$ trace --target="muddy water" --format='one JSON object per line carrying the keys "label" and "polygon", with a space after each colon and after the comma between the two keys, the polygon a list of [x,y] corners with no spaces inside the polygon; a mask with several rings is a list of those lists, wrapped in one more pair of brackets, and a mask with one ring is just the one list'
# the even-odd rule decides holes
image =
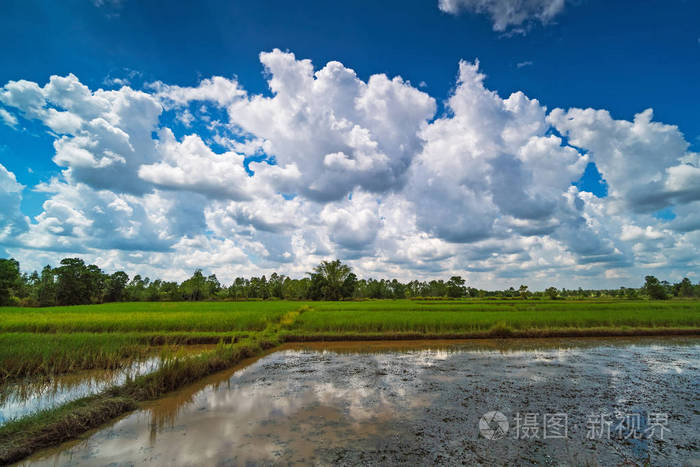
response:
{"label": "muddy water", "polygon": [[[147,406],[84,438],[28,459],[26,465],[166,465],[355,464],[412,465],[455,464],[644,465],[700,465],[700,339],[608,339],[385,343],[315,344],[288,346],[233,370],[216,375]],[[501,411],[509,426],[486,424],[480,432],[480,419],[488,411]],[[602,414],[611,414],[611,436],[593,432]],[[544,417],[557,422],[545,431]],[[494,432],[504,438],[487,440]],[[655,414],[667,414],[666,421]],[[664,430],[647,431],[657,426]]]}
{"label": "muddy water", "polygon": [[106,370],[102,369],[82,371],[50,377],[30,379],[14,382],[0,387],[0,426],[13,419],[19,418],[38,411],[58,406],[67,402],[98,393],[111,386],[123,384],[127,379],[146,374],[156,370],[162,362],[166,355],[178,355],[185,356],[196,355],[215,347],[210,345],[190,346],[155,350],[150,357],[139,360],[126,362],[121,368]]}

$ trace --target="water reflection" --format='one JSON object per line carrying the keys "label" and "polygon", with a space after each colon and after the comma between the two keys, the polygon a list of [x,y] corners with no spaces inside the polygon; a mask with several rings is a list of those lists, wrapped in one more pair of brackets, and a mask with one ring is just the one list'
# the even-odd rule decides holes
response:
{"label": "water reflection", "polygon": [[154,351],[153,355],[144,359],[126,362],[119,369],[107,369],[89,370],[49,377],[31,378],[4,385],[0,389],[0,426],[9,421],[18,418],[43,410],[58,406],[67,402],[98,393],[112,386],[122,384],[128,379],[155,371],[165,358],[169,358],[175,355],[185,356],[198,354],[214,346],[193,346],[189,347],[161,349]]}
{"label": "water reflection", "polygon": [[[436,463],[588,463],[597,464],[642,463],[681,464],[697,456],[698,407],[697,394],[700,378],[700,341],[696,339],[670,340],[635,340],[546,341],[508,342],[498,348],[494,342],[428,342],[428,349],[420,343],[290,344],[231,371],[220,373],[153,403],[85,439],[36,456],[26,464],[61,465],[150,464],[157,465],[242,465],[248,463],[332,464],[383,463],[431,464]],[[618,409],[637,412],[668,411],[675,415],[667,442],[622,443],[608,440],[587,441],[585,421],[589,413]],[[488,410],[499,410],[511,417],[514,413],[566,411],[570,423],[568,439],[536,442],[517,440],[490,441],[479,437],[477,427],[480,416]]]}

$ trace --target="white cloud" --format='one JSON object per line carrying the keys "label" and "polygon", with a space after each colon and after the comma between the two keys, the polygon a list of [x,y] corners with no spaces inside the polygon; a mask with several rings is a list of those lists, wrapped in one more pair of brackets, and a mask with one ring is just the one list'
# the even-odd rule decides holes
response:
{"label": "white cloud", "polygon": [[653,212],[675,204],[682,204],[700,199],[700,171],[697,154],[688,152],[689,145],[677,127],[652,121],[652,110],[648,109],[636,115],[633,121],[614,120],[608,111],[589,109],[553,109],[547,120],[574,145],[588,150],[603,177],[609,185],[610,202],[615,204],[618,210],[631,210],[641,213]]}
{"label": "white cloud", "polygon": [[[651,110],[640,113],[631,121],[613,119],[606,110],[548,108],[518,91],[504,98],[486,87],[478,63],[460,62],[457,84],[446,102],[446,112],[435,119],[436,99],[400,78],[374,74],[364,81],[342,63],[330,62],[319,68],[290,54],[276,50],[260,55],[271,94],[249,94],[238,81],[214,76],[193,87],[156,83],[144,89],[90,90],[73,75],[52,77],[45,86],[24,80],[12,81],[0,88],[0,102],[9,112],[43,123],[54,135],[54,161],[62,171],[53,180],[32,187],[48,196],[41,213],[30,221],[20,212],[23,186],[0,165],[0,245],[29,266],[74,253],[106,267],[180,280],[199,265],[229,281],[233,276],[281,271],[300,277],[321,259],[337,257],[349,260],[361,276],[430,277],[460,274],[479,287],[502,287],[525,281],[534,287],[548,285],[603,285],[604,276],[630,286],[651,270],[664,277],[683,276],[698,266],[700,236],[700,161],[676,127],[653,121]],[[574,187],[589,161],[594,161],[608,184],[609,197],[600,198]],[[163,123],[172,117],[190,125],[185,135],[176,134]],[[658,219],[653,214],[662,207],[675,213],[675,220]]]}
{"label": "white cloud", "polygon": [[[187,204],[180,199],[173,200],[171,196],[158,192],[142,197],[125,194],[119,194],[106,190],[96,190],[84,184],[70,184],[53,179],[48,183],[39,185],[37,189],[51,196],[44,204],[42,213],[37,216],[29,231],[19,239],[36,248],[79,251],[91,248],[100,249],[145,250],[155,251],[168,249],[180,235],[191,233],[185,229],[178,229],[178,220],[187,215]],[[188,218],[187,222],[194,223],[196,218]]]}
{"label": "white cloud", "polygon": [[119,6],[122,4],[123,0],[91,0],[95,7],[112,6]]}
{"label": "white cloud", "polygon": [[18,122],[17,118],[6,110],[4,108],[0,107],[0,118],[3,122],[5,124],[10,127],[14,128],[17,126]]}
{"label": "white cloud", "polygon": [[96,188],[142,194],[150,189],[136,175],[141,164],[153,161],[155,154],[155,142],[150,135],[157,127],[162,108],[157,99],[149,94],[126,87],[113,91],[99,90],[92,92],[72,74],[65,77],[52,76],[48,84],[42,87],[35,83],[22,80],[8,82],[0,91],[0,102],[7,106],[17,108],[27,118],[39,120],[58,135],[54,143],[56,151],[53,160],[60,166],[66,168],[63,173],[66,178],[77,183],[85,183]]}
{"label": "white cloud", "polygon": [[14,243],[15,237],[20,234],[26,231],[29,223],[27,217],[22,214],[21,209],[22,193],[24,186],[17,182],[15,175],[0,164],[0,243]]}
{"label": "white cloud", "polygon": [[366,83],[357,77],[354,71],[337,62],[330,62],[316,73],[310,60],[297,60],[294,55],[276,49],[259,55],[268,75],[268,83],[273,96],[249,95],[234,81],[218,77],[202,81],[197,87],[189,88],[154,83],[156,94],[169,106],[182,106],[194,101],[206,101],[228,109],[229,127],[249,138],[231,145],[250,154],[252,148],[264,147],[267,154],[274,156],[281,169],[301,173],[293,185],[287,188],[319,201],[339,200],[357,187],[377,192],[400,187],[406,170],[421,144],[416,132],[435,113],[435,100],[398,77],[391,79],[384,75],[372,75]]}
{"label": "white cloud", "polygon": [[103,82],[104,85],[118,87],[128,86],[130,85],[130,81],[128,79],[124,78],[113,78],[107,77]]}
{"label": "white cloud", "polygon": [[195,119],[194,115],[188,110],[190,109],[185,109],[185,110],[179,113],[177,117],[179,121],[181,121],[186,127],[190,127],[192,123]]}
{"label": "white cloud", "polygon": [[327,226],[329,238],[342,249],[363,251],[369,254],[373,254],[375,240],[381,224],[378,214],[378,201],[370,195],[363,193],[359,193],[345,202],[326,206],[321,212],[320,217],[323,223]]}
{"label": "white cloud", "polygon": [[250,199],[250,187],[252,180],[247,174],[243,165],[243,156],[230,152],[222,154],[216,154],[196,135],[186,136],[181,143],[176,140],[172,132],[166,128],[159,132],[159,140],[157,146],[158,162],[151,164],[144,164],[137,170],[140,178],[162,188],[177,190],[187,190],[201,193],[213,197],[219,197],[233,199]]}
{"label": "white cloud", "polygon": [[211,101],[222,107],[246,96],[246,92],[238,85],[237,81],[218,76],[215,76],[211,78],[202,80],[197,87],[183,87],[175,85],[170,85],[160,82],[151,83],[150,87],[155,91],[155,95],[161,99],[167,106],[172,107],[184,106],[193,101]]}
{"label": "white cloud", "polygon": [[269,84],[273,97],[257,95],[234,101],[228,108],[230,124],[265,142],[268,154],[273,155],[280,167],[295,166],[300,170],[300,176],[293,188],[305,197],[320,201],[339,200],[358,187],[370,191],[381,192],[402,187],[405,173],[421,144],[417,132],[435,112],[435,100],[398,77],[391,79],[384,75],[372,75],[366,83],[357,77],[354,71],[337,62],[330,62],[315,73],[309,60],[297,60],[293,54],[275,51],[261,54],[261,61],[269,75]]}
{"label": "white cloud", "polygon": [[564,10],[565,0],[438,0],[438,7],[445,13],[458,14],[463,10],[478,14],[485,14],[489,16],[493,24],[493,31],[505,32],[510,26],[519,27],[535,20],[545,24],[551,21]]}
{"label": "white cloud", "polygon": [[505,100],[483,86],[484,75],[478,72],[478,64],[461,62],[457,88],[448,101],[450,113],[429,125],[422,133],[426,143],[423,151],[413,163],[407,191],[416,204],[417,220],[422,229],[448,241],[471,242],[495,235],[504,235],[496,221],[506,215],[526,222],[510,224],[515,230],[528,231],[536,224],[554,225],[558,207],[565,205],[563,196],[571,182],[579,178],[588,159],[572,148],[563,146],[561,140],[555,136],[546,136],[545,108],[520,93],[515,93]]}

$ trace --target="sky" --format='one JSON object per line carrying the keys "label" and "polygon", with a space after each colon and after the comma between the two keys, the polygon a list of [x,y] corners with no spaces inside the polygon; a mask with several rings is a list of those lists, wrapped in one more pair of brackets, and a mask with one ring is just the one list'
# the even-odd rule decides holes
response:
{"label": "sky", "polygon": [[349,2],[67,0],[63,2],[4,0],[0,20],[0,124],[0,257],[15,257],[26,271],[57,264],[62,257],[79,256],[109,272],[117,270],[180,281],[198,267],[227,283],[236,277],[278,272],[300,278],[322,259],[341,258],[364,278],[428,279],[462,275],[471,286],[494,289],[527,283],[531,288],[639,286],[648,273],[673,281],[686,277],[700,282],[700,2],[691,0],[605,2],[601,0],[445,0]]}

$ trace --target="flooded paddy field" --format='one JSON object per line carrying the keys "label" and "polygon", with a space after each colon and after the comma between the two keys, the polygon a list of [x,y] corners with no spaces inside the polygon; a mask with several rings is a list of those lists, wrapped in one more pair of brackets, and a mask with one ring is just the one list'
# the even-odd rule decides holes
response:
{"label": "flooded paddy field", "polygon": [[700,338],[559,339],[326,343],[289,344],[231,370],[216,374],[150,404],[89,435],[27,459],[21,465],[144,465],[357,464],[414,465],[453,464],[644,465],[700,465]]}
{"label": "flooded paddy field", "polygon": [[131,378],[150,373],[158,369],[165,359],[173,355],[186,356],[198,355],[205,351],[213,349],[214,345],[192,345],[154,349],[148,357],[124,362],[119,368],[86,370],[63,374],[22,379],[0,386],[0,426],[12,420],[43,410],[59,406],[65,403],[84,397],[98,393],[110,387],[122,384]]}

